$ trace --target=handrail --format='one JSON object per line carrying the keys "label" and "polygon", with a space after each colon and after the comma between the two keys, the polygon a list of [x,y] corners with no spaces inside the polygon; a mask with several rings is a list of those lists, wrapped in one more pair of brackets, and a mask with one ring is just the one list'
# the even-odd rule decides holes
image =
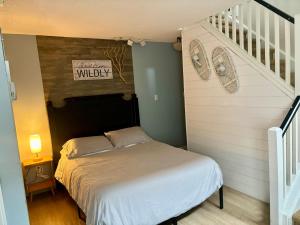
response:
{"label": "handrail", "polygon": [[282,123],[280,127],[283,131],[282,137],[283,136],[284,136],[286,132],[294,118],[300,106],[300,96],[297,96],[292,105],[285,118]]}
{"label": "handrail", "polygon": [[277,14],[280,15],[280,16],[294,24],[295,22],[295,21],[294,17],[291,16],[279,9],[272,5],[268,3],[263,0],[253,0],[260,4]]}

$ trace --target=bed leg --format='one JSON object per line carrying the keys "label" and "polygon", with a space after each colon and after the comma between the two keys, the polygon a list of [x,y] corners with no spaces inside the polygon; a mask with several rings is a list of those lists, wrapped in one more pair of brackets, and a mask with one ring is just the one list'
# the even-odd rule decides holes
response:
{"label": "bed leg", "polygon": [[172,225],[177,225],[177,218],[174,218],[172,221]]}
{"label": "bed leg", "polygon": [[78,213],[78,217],[83,221],[85,221],[85,216],[84,218],[83,213],[79,207],[78,205],[77,207]]}
{"label": "bed leg", "polygon": [[221,186],[221,188],[219,190],[219,198],[220,204],[219,208],[222,209],[223,209],[224,205],[223,198],[223,186]]}
{"label": "bed leg", "polygon": [[81,220],[81,214],[79,206],[77,206],[78,216]]}

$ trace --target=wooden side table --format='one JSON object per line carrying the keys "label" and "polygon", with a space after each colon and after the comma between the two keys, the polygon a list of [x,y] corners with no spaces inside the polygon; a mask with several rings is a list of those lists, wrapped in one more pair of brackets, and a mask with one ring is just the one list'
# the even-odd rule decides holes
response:
{"label": "wooden side table", "polygon": [[30,201],[32,201],[33,195],[35,192],[47,190],[51,190],[52,194],[55,195],[55,180],[53,174],[53,162],[52,157],[48,156],[47,156],[42,158],[42,159],[38,161],[30,160],[26,160],[22,162],[22,165],[24,181],[26,192],[30,197]]}

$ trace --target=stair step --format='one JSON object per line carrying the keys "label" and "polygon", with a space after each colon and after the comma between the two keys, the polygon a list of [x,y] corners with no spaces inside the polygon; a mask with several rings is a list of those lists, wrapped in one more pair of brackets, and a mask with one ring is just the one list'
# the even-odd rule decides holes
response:
{"label": "stair step", "polygon": [[293,224],[296,225],[300,225],[300,211],[298,211],[298,212],[294,214],[293,219]]}

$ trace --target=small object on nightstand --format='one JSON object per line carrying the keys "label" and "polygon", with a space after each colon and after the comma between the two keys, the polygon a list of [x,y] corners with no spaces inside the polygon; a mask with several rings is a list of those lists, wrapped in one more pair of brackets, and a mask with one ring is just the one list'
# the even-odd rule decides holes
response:
{"label": "small object on nightstand", "polygon": [[54,188],[55,190],[55,180],[53,174],[53,164],[52,157],[48,156],[49,157],[44,157],[38,161],[32,160],[27,160],[22,162],[23,173],[26,192],[30,197],[31,202],[32,200],[33,194],[36,192],[47,190],[51,190],[52,194],[55,195]]}

